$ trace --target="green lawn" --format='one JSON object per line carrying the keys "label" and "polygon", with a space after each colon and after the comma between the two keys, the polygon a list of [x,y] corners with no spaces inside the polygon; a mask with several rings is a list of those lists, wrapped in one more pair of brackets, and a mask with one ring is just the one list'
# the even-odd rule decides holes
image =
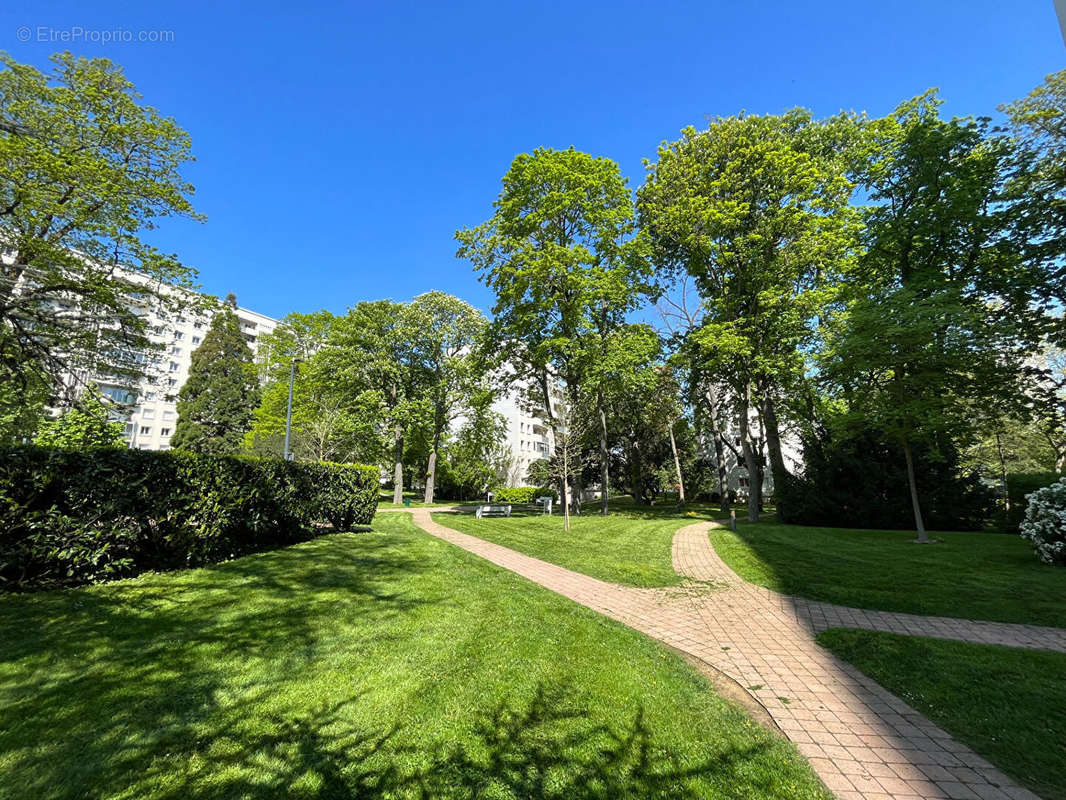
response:
{"label": "green lawn", "polygon": [[746,580],[778,591],[856,607],[987,620],[1066,627],[1066,570],[1041,564],[1021,537],[992,533],[935,533],[943,542],[930,545],[912,544],[913,531],[871,531],[791,526],[762,522],[740,525],[736,534],[723,530],[712,530],[711,539],[719,555]]}
{"label": "green lawn", "polygon": [[820,634],[819,642],[879,682],[1021,783],[1048,800],[1066,800],[1066,654],[972,644],[867,631],[835,629]]}
{"label": "green lawn", "polygon": [[475,518],[472,514],[435,513],[433,519],[441,524],[541,559],[603,580],[641,587],[675,586],[682,581],[672,568],[671,549],[673,536],[680,527],[707,518],[707,514],[689,509],[681,511],[671,506],[621,510],[604,517],[594,513],[587,513],[571,519],[571,531],[564,531],[562,516],[546,516],[534,513],[520,516]]}
{"label": "green lawn", "polygon": [[[450,501],[435,502],[432,504],[427,504],[423,502],[424,494],[421,492],[404,492],[403,497],[410,502],[409,507],[432,508],[440,507],[448,508],[458,504]],[[403,502],[398,504],[393,502],[393,493],[390,491],[379,493],[378,508],[385,509],[395,509],[408,507],[403,505]]]}
{"label": "green lawn", "polygon": [[103,586],[36,595],[0,597],[0,797],[13,800],[57,798],[290,798],[417,797],[507,798],[636,797],[799,798],[830,797],[790,745],[752,722],[740,709],[717,697],[699,674],[651,640],[416,529],[405,513],[378,516],[372,533],[336,535],[208,568],[169,574],[150,574]]}

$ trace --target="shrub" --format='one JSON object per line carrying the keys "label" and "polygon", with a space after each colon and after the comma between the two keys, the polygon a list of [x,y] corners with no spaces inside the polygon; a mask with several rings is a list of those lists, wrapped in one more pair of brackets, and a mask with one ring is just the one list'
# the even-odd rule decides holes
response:
{"label": "shrub", "polygon": [[275,460],[170,452],[162,453],[131,450],[55,450],[27,447],[0,451],[0,587],[22,591],[95,582],[144,572],[200,565],[306,539],[322,530],[317,523],[330,522],[338,530],[369,522],[376,510],[378,469],[356,465],[306,464]]}
{"label": "shrub", "polygon": [[[872,428],[833,436],[826,431],[804,438],[805,473],[775,488],[778,515],[782,521],[793,524],[876,529],[911,529],[914,522],[903,455],[900,447],[881,432]],[[992,518],[995,508],[995,493],[982,483],[978,474],[961,470],[958,451],[948,442],[937,455],[927,447],[914,447],[916,476],[925,524],[933,530],[979,530]]]}
{"label": "shrub", "polygon": [[1034,473],[1015,473],[1006,475],[1007,494],[1010,504],[1010,510],[1003,512],[1001,530],[1010,533],[1016,533],[1020,531],[1020,526],[1026,514],[1027,502],[1027,496],[1039,489],[1049,486],[1054,483],[1062,477],[1059,473],[1051,472],[1036,472]]}
{"label": "shrub", "polygon": [[498,487],[493,490],[493,503],[523,505],[533,504],[538,497],[549,496],[555,498],[556,493],[553,489],[542,487]]}
{"label": "shrub", "polygon": [[374,467],[328,463],[300,464],[304,474],[311,481],[310,494],[311,498],[310,518],[329,521],[335,530],[349,530],[353,525],[369,525],[374,516],[379,495],[379,470]]}
{"label": "shrub", "polygon": [[1031,542],[1040,560],[1048,564],[1066,566],[1066,478],[1062,478],[1051,484],[1028,494],[1028,503],[1020,529],[1021,536]]}

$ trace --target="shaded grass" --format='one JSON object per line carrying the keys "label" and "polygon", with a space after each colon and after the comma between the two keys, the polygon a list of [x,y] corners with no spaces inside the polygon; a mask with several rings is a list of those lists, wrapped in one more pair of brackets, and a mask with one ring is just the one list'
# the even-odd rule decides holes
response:
{"label": "shaded grass", "polygon": [[571,518],[571,531],[565,532],[561,515],[545,516],[533,512],[509,517],[488,517],[480,519],[465,513],[434,514],[433,519],[440,524],[602,580],[640,587],[656,587],[678,585],[683,579],[673,570],[671,554],[673,536],[680,527],[708,517],[696,511],[657,507],[615,512],[605,518],[591,512]]}
{"label": "shaded grass", "polygon": [[461,797],[514,798],[625,797],[804,798],[829,796],[790,745],[754,724],[740,709],[717,697],[693,670],[647,638],[415,529],[407,514],[378,516],[372,533],[340,534],[211,567],[61,592],[0,598],[0,798],[246,798]]}
{"label": "shaded grass", "polygon": [[1034,557],[1028,544],[1018,537],[991,533],[935,533],[943,542],[930,545],[913,545],[914,532],[857,530],[792,526],[764,522],[740,525],[736,534],[723,530],[712,530],[710,538],[721,558],[745,580],[782,592],[855,607],[976,619],[1066,627],[1066,570],[1043,565]]}
{"label": "shaded grass", "polygon": [[1022,784],[1048,800],[1066,800],[1066,654],[949,641],[868,631],[833,629],[820,634],[817,641],[897,695]]}

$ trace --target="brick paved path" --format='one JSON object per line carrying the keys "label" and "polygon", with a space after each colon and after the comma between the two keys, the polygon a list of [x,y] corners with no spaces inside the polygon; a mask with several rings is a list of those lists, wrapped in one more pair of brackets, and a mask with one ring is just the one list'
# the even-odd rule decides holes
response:
{"label": "brick paved path", "polygon": [[711,546],[707,532],[716,523],[704,522],[680,528],[673,541],[673,563],[679,574],[694,579],[689,585],[667,589],[640,589],[607,583],[434,523],[427,509],[410,509],[415,521],[422,529],[697,658],[744,686],[808,760],[827,786],[841,798],[917,800],[949,798],[989,800],[1036,799],[1036,795],[1024,789],[888,691],[814,643],[814,634],[829,627],[852,627],[1066,652],[1066,630],[861,610],[790,597],[745,583],[723,563]]}

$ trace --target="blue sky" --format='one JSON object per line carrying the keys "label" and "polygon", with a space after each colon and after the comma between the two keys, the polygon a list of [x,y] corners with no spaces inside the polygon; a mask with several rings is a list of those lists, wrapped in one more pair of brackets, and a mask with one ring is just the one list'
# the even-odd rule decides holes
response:
{"label": "blue sky", "polygon": [[[646,2],[353,4],[349,3],[82,2],[6,4],[0,10],[0,46],[19,60],[44,66],[54,50],[106,56],[121,64],[149,103],[174,117],[190,132],[197,160],[187,171],[207,223],[173,222],[153,234],[153,242],[199,269],[205,290],[221,295],[234,290],[241,305],[275,316],[324,308],[337,312],[362,299],[406,299],[434,287],[452,292],[487,310],[493,300],[466,263],[456,259],[453,233],[490,217],[500,180],[514,155],[537,147],[576,148],[615,159],[635,187],[643,180],[642,160],[684,126],[744,110],[761,114],[803,104],[820,116],[851,108],[879,115],[930,86],[940,87],[951,114],[992,114],[999,103],[1025,94],[1048,73],[1066,67],[1066,53],[1051,0],[915,0],[911,2]],[[173,31],[169,43],[118,43],[37,41],[74,30]],[[31,31],[29,43],[19,41],[23,25]]]}

